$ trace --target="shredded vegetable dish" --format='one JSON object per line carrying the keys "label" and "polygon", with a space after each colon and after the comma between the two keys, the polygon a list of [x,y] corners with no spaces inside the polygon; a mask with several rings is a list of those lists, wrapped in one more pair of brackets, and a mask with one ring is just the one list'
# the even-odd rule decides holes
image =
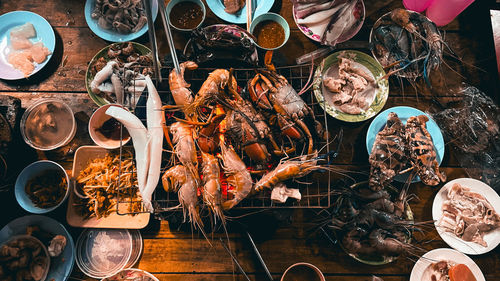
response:
{"label": "shredded vegetable dish", "polygon": [[116,211],[116,206],[118,202],[123,203],[127,206],[127,211],[132,213],[141,211],[142,204],[139,192],[137,186],[137,177],[135,167],[131,159],[122,159],[120,171],[120,159],[119,155],[108,154],[103,158],[97,158],[88,163],[85,169],[80,172],[76,180],[77,185],[75,191],[77,197],[77,202],[84,217],[89,218],[94,217],[98,218],[105,217]]}

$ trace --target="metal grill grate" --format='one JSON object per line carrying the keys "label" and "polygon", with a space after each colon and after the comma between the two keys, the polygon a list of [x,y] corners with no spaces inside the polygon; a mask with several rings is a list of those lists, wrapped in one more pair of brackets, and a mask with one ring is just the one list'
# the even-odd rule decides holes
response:
{"label": "metal grill grate", "polygon": [[[298,201],[292,199],[283,204],[273,202],[270,198],[271,192],[266,190],[245,199],[237,205],[234,209],[258,209],[281,208],[326,208],[330,206],[331,202],[330,190],[331,180],[331,174],[328,172],[314,172],[309,175],[302,178],[298,181],[291,181],[287,182],[287,188],[299,188],[302,195],[302,200]],[[315,66],[310,64],[308,65],[302,65],[281,67],[277,68],[278,73],[284,76],[296,90],[301,89],[308,81],[310,77],[310,73]],[[163,212],[172,210],[179,206],[179,202],[176,193],[166,192],[159,185],[153,195],[153,204],[155,213]],[[314,111],[316,120],[320,121],[327,131],[328,129],[327,118],[324,111],[313,96],[313,91],[310,89],[301,95],[304,100]],[[185,78],[188,83],[191,83],[191,90],[196,91],[206,79],[209,73],[214,70],[205,68],[187,72]],[[255,69],[234,69],[233,74],[237,81],[240,87],[244,87],[249,80],[255,76]],[[171,96],[168,87],[168,83],[164,83],[156,87],[162,99],[169,99]],[[138,104],[135,108],[135,114],[145,123],[145,105]],[[171,160],[169,164],[170,153],[164,152],[163,159],[162,172],[169,168],[172,164]],[[327,153],[331,151],[325,140],[315,144],[317,148],[324,148],[319,153]],[[118,206],[121,204],[127,204],[131,203],[124,198],[119,198],[117,209],[123,210],[125,208]],[[170,68],[162,68],[163,79],[167,82]],[[244,155],[239,154],[243,161],[252,165],[250,160]],[[125,158],[125,154],[121,152],[122,148],[120,148],[120,155]],[[227,194],[223,194],[223,199],[227,199]],[[118,212],[123,215],[131,213]]]}

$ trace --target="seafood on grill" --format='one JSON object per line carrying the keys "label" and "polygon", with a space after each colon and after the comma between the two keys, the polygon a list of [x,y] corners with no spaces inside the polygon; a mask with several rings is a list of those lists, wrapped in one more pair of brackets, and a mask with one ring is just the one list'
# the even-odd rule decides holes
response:
{"label": "seafood on grill", "polygon": [[412,165],[424,184],[434,186],[446,180],[446,175],[442,172],[439,171],[439,164],[437,160],[437,155],[433,143],[432,138],[426,128],[426,122],[430,119],[425,115],[420,115],[418,116],[413,116],[408,119],[406,125],[406,140]]}
{"label": "seafood on grill", "polygon": [[180,205],[182,207],[185,221],[189,218],[189,222],[191,222],[194,227],[199,229],[206,238],[203,228],[203,223],[200,216],[199,211],[200,208],[198,200],[197,189],[198,185],[196,180],[188,169],[182,165],[176,165],[166,171],[162,177],[163,188],[167,191],[177,191]]}
{"label": "seafood on grill", "polygon": [[370,176],[369,185],[372,190],[381,190],[385,185],[389,184],[398,173],[404,169],[408,162],[405,134],[405,127],[395,112],[389,113],[386,125],[383,130],[377,134],[369,159],[370,165]]}
{"label": "seafood on grill", "polygon": [[377,85],[372,74],[360,68],[363,67],[349,58],[339,57],[338,70],[338,76],[335,72],[330,76],[323,77],[323,84],[328,91],[332,92],[333,104],[341,111],[350,114],[360,114],[368,110],[375,98],[375,89]]}
{"label": "seafood on grill", "polygon": [[228,210],[232,208],[248,196],[253,189],[253,182],[250,173],[247,169],[246,165],[236,153],[231,145],[226,144],[223,137],[221,135],[221,153],[219,157],[222,161],[222,168],[227,178],[227,183],[234,188],[227,191],[233,194],[233,198],[222,203],[223,210]]}
{"label": "seafood on grill", "polygon": [[200,89],[195,96],[194,101],[184,107],[184,111],[187,116],[188,120],[195,120],[199,118],[204,116],[201,109],[204,107],[207,107],[218,100],[224,100],[226,97],[224,90],[228,83],[232,83],[231,87],[236,90],[237,84],[235,80],[229,81],[230,76],[230,72],[225,69],[217,69],[212,71],[202,85]]}
{"label": "seafood on grill", "polygon": [[207,153],[201,152],[202,158],[202,176],[203,174],[202,182],[203,186],[202,190],[203,200],[204,202],[209,208],[214,215],[215,219],[219,218],[225,224],[225,218],[223,213],[222,204],[222,188],[220,178],[220,167],[218,159],[214,155]]}
{"label": "seafood on grill", "polygon": [[198,65],[194,62],[190,61],[185,61],[187,62],[182,62],[179,66],[180,68],[178,73],[174,68],[169,75],[169,84],[170,90],[176,104],[179,105],[186,105],[192,102],[194,98],[192,92],[189,88],[190,84],[186,82],[184,78],[185,69],[192,70],[197,69]]}
{"label": "seafood on grill", "polygon": [[294,139],[307,138],[308,144],[307,154],[313,154],[313,137],[309,128],[304,121],[308,116],[314,124],[316,134],[323,137],[323,129],[320,123],[314,119],[314,114],[312,110],[297,93],[293,87],[288,82],[285,77],[277,73],[275,67],[271,64],[272,52],[268,52],[265,57],[267,70],[259,70],[255,77],[249,81],[247,86],[249,93],[251,99],[257,108],[271,116],[275,116],[276,122],[284,135]]}
{"label": "seafood on grill", "polygon": [[449,189],[447,193],[447,200],[443,202],[442,209],[443,215],[439,220],[436,225],[445,231],[452,233],[464,241],[476,243],[484,247],[488,246],[486,241],[483,239],[485,234],[500,228],[500,216],[486,198],[480,194],[471,191],[470,188],[463,186],[458,183],[454,183]]}
{"label": "seafood on grill", "polygon": [[174,150],[175,154],[179,160],[187,169],[196,182],[199,182],[198,163],[197,152],[193,135],[193,126],[183,122],[174,122],[170,127],[170,132],[172,133],[173,137]]}
{"label": "seafood on grill", "polygon": [[317,152],[312,155],[306,155],[280,161],[280,163],[272,170],[263,176],[255,185],[255,190],[260,191],[266,189],[271,189],[278,184],[289,179],[302,177],[307,175],[313,171],[323,169],[328,169],[328,167],[323,165],[318,164]]}

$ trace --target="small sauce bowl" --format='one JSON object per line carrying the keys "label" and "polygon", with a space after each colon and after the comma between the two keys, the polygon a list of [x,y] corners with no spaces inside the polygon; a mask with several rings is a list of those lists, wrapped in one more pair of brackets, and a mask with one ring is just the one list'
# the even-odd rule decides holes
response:
{"label": "small sauce bowl", "polygon": [[[24,168],[16,179],[15,186],[14,190],[16,199],[20,206],[25,210],[31,213],[40,214],[49,212],[56,209],[58,207],[65,201],[69,194],[70,186],[70,182],[69,177],[65,170],[62,166],[55,162],[48,160],[41,160],[33,163]],[[66,180],[66,191],[64,195],[57,204],[51,207],[42,208],[35,205],[35,204],[30,198],[26,191],[27,183],[34,178],[44,174],[45,173],[56,173],[62,175]]]}
{"label": "small sauce bowl", "polygon": [[[271,50],[275,50],[281,48],[288,41],[290,34],[290,30],[289,26],[287,22],[283,17],[278,14],[269,12],[258,16],[251,22],[250,29],[250,33],[254,36],[257,41],[256,44],[259,48],[270,51]],[[254,34],[259,31],[255,29],[260,25],[260,23],[268,22],[266,21],[271,21],[279,24],[283,29],[284,33],[284,37],[283,42],[279,45],[275,47],[264,47],[259,44],[258,39],[258,34]]]}
{"label": "small sauce bowl", "polygon": [[[206,9],[204,4],[203,1],[199,0],[172,0],[167,4],[166,11],[167,14],[169,19],[168,20],[170,25],[175,29],[179,31],[186,32],[191,31],[201,26],[205,19],[206,15]],[[200,6],[201,10],[202,13],[200,22],[195,26],[191,28],[183,28],[175,25],[172,18],[173,13],[172,15],[173,10],[177,5],[178,4],[182,4],[188,3],[186,2],[190,2]],[[186,17],[191,16],[191,15],[188,10],[188,12],[181,16]],[[179,13],[179,11],[174,11],[174,13]]]}
{"label": "small sauce bowl", "polygon": [[315,266],[309,263],[300,262],[292,265],[286,269],[282,276],[280,280],[283,281],[300,281],[304,280],[311,281],[324,281],[326,280],[322,272]]}
{"label": "small sauce bowl", "polygon": [[[95,111],[92,115],[89,121],[88,128],[89,134],[92,140],[99,146],[108,149],[114,149],[118,148],[122,145],[125,145],[131,138],[128,133],[125,127],[121,125],[115,128],[118,131],[114,132],[118,136],[127,136],[126,138],[116,139],[110,138],[104,135],[100,129],[106,122],[112,118],[110,115],[105,114],[106,110],[111,106],[118,106],[123,108],[123,106],[116,104],[108,104],[102,106]],[[122,130],[120,133],[120,127],[121,126]],[[117,120],[115,121],[120,124]]]}

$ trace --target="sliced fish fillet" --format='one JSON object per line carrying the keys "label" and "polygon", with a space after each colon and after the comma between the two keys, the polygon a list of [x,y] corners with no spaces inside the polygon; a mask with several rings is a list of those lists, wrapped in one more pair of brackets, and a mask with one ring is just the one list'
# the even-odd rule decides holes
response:
{"label": "sliced fish fillet", "polygon": [[36,37],[36,32],[33,25],[30,23],[28,22],[23,25],[17,26],[11,29],[10,36],[12,37],[23,38],[27,38],[25,39]]}
{"label": "sliced fish fillet", "polygon": [[27,76],[32,73],[35,67],[33,63],[33,58],[29,52],[21,51],[19,52],[12,52],[8,54],[8,62],[13,65],[13,67],[21,71],[26,76]]}
{"label": "sliced fish fillet", "polygon": [[29,51],[33,59],[33,61],[39,64],[43,62],[47,59],[47,56],[51,54],[51,53],[47,47],[41,42],[38,42],[34,44],[33,45],[29,50],[26,51]]}

